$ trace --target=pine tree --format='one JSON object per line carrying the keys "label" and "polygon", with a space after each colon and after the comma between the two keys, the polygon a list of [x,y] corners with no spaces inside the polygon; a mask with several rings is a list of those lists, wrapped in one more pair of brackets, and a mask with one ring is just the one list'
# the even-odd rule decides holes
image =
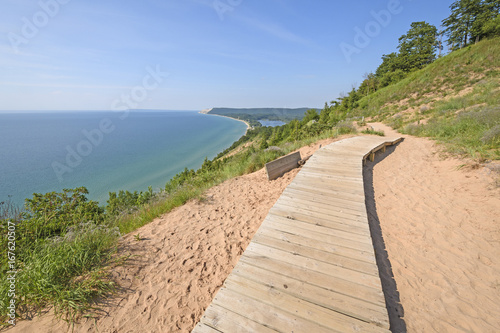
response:
{"label": "pine tree", "polygon": [[483,8],[491,2],[495,3],[499,0],[490,1],[474,0],[457,0],[450,7],[451,11],[451,15],[442,21],[443,26],[446,27],[445,33],[448,37],[448,43],[452,48],[453,50],[467,46],[471,39],[480,37],[479,31],[480,23],[476,22]]}
{"label": "pine tree", "polygon": [[322,110],[321,110],[319,118],[319,123],[325,124],[328,122],[329,116],[331,110],[326,101],[324,107]]}
{"label": "pine tree", "polygon": [[475,40],[476,42],[485,37],[491,34],[488,28],[491,26],[491,22],[495,20],[498,16],[500,12],[500,0],[484,0],[481,4],[481,9],[477,17],[472,26],[471,31],[471,41]]}
{"label": "pine tree", "polygon": [[399,65],[402,70],[406,72],[410,72],[414,70],[420,69],[433,62],[436,58],[435,52],[439,44],[437,39],[438,33],[436,27],[424,21],[420,22],[413,22],[409,31],[404,35],[399,38],[399,53],[398,55]]}

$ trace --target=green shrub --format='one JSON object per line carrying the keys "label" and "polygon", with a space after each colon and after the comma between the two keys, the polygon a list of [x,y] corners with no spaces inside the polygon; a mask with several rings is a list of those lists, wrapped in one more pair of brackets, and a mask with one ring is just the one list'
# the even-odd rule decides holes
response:
{"label": "green shrub", "polygon": [[[88,309],[93,297],[102,295],[110,291],[113,284],[102,270],[102,265],[111,257],[113,247],[119,236],[117,228],[110,228],[106,222],[104,211],[93,201],[88,201],[86,187],[66,189],[59,193],[34,194],[32,199],[26,199],[25,210],[18,221],[13,222],[6,219],[0,220],[1,240],[1,269],[2,277],[12,268],[6,260],[8,250],[15,254],[17,315],[22,316],[29,312],[40,310],[45,306],[53,306],[58,313],[68,319],[72,319],[79,313]],[[0,318],[4,323],[7,315],[8,291],[11,283],[3,277],[0,282]],[[15,224],[15,250],[10,245],[7,231]]]}
{"label": "green shrub", "polygon": [[485,132],[482,137],[481,140],[484,144],[489,144],[495,146],[500,146],[500,124],[499,124]]}
{"label": "green shrub", "polygon": [[115,216],[121,213],[132,210],[137,209],[138,206],[145,204],[155,197],[155,194],[151,186],[149,186],[147,191],[143,192],[144,191],[138,192],[136,191],[132,192],[120,190],[118,193],[114,192],[109,192],[109,199],[107,200],[106,213],[111,216]]}
{"label": "green shrub", "polygon": [[356,129],[352,122],[352,121],[345,120],[340,122],[335,126],[335,128],[337,131],[338,135],[348,134],[352,133],[356,133]]}
{"label": "green shrub", "polygon": [[401,115],[397,115],[393,117],[388,121],[388,125],[392,127],[394,129],[398,129],[402,127],[404,123],[403,117]]}
{"label": "green shrub", "polygon": [[371,128],[370,129],[366,129],[361,132],[361,133],[371,135],[385,136],[385,135],[384,131],[377,131]]}

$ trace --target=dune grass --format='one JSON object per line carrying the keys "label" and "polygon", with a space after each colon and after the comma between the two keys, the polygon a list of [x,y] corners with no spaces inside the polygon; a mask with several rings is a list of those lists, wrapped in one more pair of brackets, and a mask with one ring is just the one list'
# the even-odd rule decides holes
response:
{"label": "dune grass", "polygon": [[0,317],[3,326],[8,325],[9,304],[14,299],[17,317],[38,312],[47,307],[52,307],[60,318],[72,321],[80,314],[92,308],[92,300],[112,292],[114,286],[105,269],[105,264],[109,263],[120,235],[119,230],[105,221],[104,210],[95,203],[86,199],[88,192],[84,187],[71,190],[65,190],[61,193],[35,194],[33,198],[27,200],[24,211],[16,209],[2,210],[0,221],[1,238],[0,243],[1,248],[0,269],[2,279],[0,281]]}
{"label": "dune grass", "polygon": [[445,56],[424,68],[411,74],[400,82],[381,89],[359,101],[359,107],[352,113],[361,117],[370,117],[375,121],[382,121],[403,133],[433,138],[444,145],[447,152],[479,160],[500,159],[500,144],[498,140],[498,126],[500,98],[500,38],[480,42]]}

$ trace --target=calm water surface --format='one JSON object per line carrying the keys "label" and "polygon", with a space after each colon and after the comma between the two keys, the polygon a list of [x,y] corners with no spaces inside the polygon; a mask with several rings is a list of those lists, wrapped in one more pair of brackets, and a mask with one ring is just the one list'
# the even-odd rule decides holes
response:
{"label": "calm water surface", "polygon": [[5,201],[10,196],[15,203],[20,204],[34,193],[43,193],[82,186],[88,187],[91,198],[105,204],[109,191],[128,190],[145,190],[151,185],[156,190],[162,188],[171,177],[186,167],[195,169],[200,167],[205,157],[212,158],[229,146],[245,133],[246,127],[244,123],[226,118],[203,114],[193,111],[135,111],[130,113],[102,112],[5,113],[0,114],[0,201]]}

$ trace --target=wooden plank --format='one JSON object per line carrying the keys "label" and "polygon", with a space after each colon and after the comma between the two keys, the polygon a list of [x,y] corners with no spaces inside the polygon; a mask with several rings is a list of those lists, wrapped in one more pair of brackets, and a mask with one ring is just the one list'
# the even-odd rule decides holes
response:
{"label": "wooden plank", "polygon": [[318,192],[323,193],[327,195],[331,195],[337,198],[343,198],[347,200],[351,200],[356,202],[365,202],[364,192],[364,188],[362,189],[360,185],[356,188],[352,187],[342,186],[338,184],[329,184],[323,183],[316,179],[310,179],[303,177],[299,178],[296,178],[293,183],[288,186],[295,188],[310,188],[317,189]]}
{"label": "wooden plank", "polygon": [[326,308],[358,319],[363,321],[370,322],[382,327],[389,327],[387,313],[385,307],[354,298],[320,287],[310,284],[306,281],[301,280],[300,276],[296,277],[289,277],[254,266],[242,262],[235,267],[233,274],[243,277],[261,284],[269,288],[274,288],[284,293],[287,293],[295,297]]}
{"label": "wooden plank", "polygon": [[264,256],[249,254],[241,257],[235,268],[236,269],[240,263],[244,263],[264,269],[268,271],[276,273],[293,278],[299,277],[303,281],[307,281],[308,284],[315,285],[365,302],[369,302],[382,307],[385,306],[385,300],[381,289],[373,288],[364,285],[360,285],[348,280],[315,271],[296,265],[291,265],[277,258],[271,258]]}
{"label": "wooden plank", "polygon": [[[310,321],[319,327],[330,329],[339,332],[387,332],[386,329],[367,323],[356,318],[350,317],[306,301],[299,298],[296,298],[273,287],[270,288],[238,275],[231,275],[225,283],[225,287],[234,291],[240,292],[253,298],[260,301],[261,303],[273,306],[301,318],[304,323]],[[316,332],[310,324],[310,328],[304,327],[300,329],[297,327],[292,331],[305,332]],[[286,327],[275,327],[281,329]]]}
{"label": "wooden plank", "polygon": [[334,149],[325,147],[324,150],[325,153],[329,153],[334,154],[337,156],[341,156],[346,155],[346,159],[349,155],[351,159],[352,157],[358,158],[359,162],[359,158],[364,156],[367,152],[370,152],[370,149],[369,149],[362,147],[361,148],[353,145],[354,146],[344,146],[340,148],[342,149]]}
{"label": "wooden plank", "polygon": [[[304,164],[307,165],[318,163],[330,165],[335,165],[346,169],[353,168],[357,168],[362,167],[361,159],[359,157],[354,160],[350,161],[351,160],[345,160],[345,157],[341,156],[334,156],[333,153],[325,152],[321,153],[312,157]],[[316,154],[319,152],[315,153]]]}
{"label": "wooden plank", "polygon": [[322,163],[317,161],[311,161],[311,163],[306,163],[303,168],[308,170],[313,169],[327,170],[334,174],[338,173],[341,175],[355,175],[362,178],[362,170],[363,172],[362,166],[353,166],[347,167],[343,166],[339,166],[335,164],[326,163]]}
{"label": "wooden plank", "polygon": [[[281,230],[289,232],[293,232],[299,235],[302,232],[308,231],[324,235],[325,236],[332,237],[331,239],[325,237],[325,241],[334,242],[337,244],[342,245],[344,241],[348,244],[353,243],[351,246],[343,245],[357,249],[359,248],[355,244],[360,243],[365,244],[368,252],[372,252],[372,243],[371,236],[369,232],[361,234],[353,232],[350,230],[343,231],[338,229],[331,228],[332,223],[323,226],[296,218],[279,216],[273,214],[269,214],[264,221],[266,226],[272,227],[278,230]],[[341,242],[342,244],[336,243]]]}
{"label": "wooden plank", "polygon": [[330,180],[338,182],[344,182],[347,184],[355,183],[356,184],[363,184],[363,179],[361,175],[344,175],[332,173],[328,170],[324,169],[304,168],[301,171],[301,176],[307,175],[312,177],[316,177],[322,181],[326,180]]}
{"label": "wooden plank", "polygon": [[366,218],[366,209],[349,209],[332,204],[328,204],[303,198],[302,199],[286,195],[282,195],[276,203],[277,204],[291,205],[294,204],[298,208],[307,208],[312,209],[319,212],[326,213],[334,216],[343,217],[354,220],[364,223]]}
{"label": "wooden plank", "polygon": [[363,184],[363,178],[359,175],[348,175],[332,174],[330,170],[325,169],[309,168],[305,168],[301,171],[301,175],[307,175],[314,176],[318,178],[322,181],[327,180],[334,180],[339,182],[343,182],[347,184],[354,183],[359,184]]}
{"label": "wooden plank", "polygon": [[275,333],[276,331],[237,313],[229,310],[214,303],[208,307],[203,316],[201,322],[208,327],[218,330],[215,332],[231,332],[252,333],[256,332],[269,333]]}
{"label": "wooden plank", "polygon": [[363,261],[349,257],[348,253],[344,253],[343,255],[337,253],[320,250],[314,248],[291,242],[290,239],[284,238],[285,239],[280,239],[272,237],[272,233],[267,233],[266,230],[262,230],[255,235],[253,241],[256,243],[298,255],[331,264],[337,266],[367,274],[378,276],[378,270],[376,263]]}
{"label": "wooden plank", "polygon": [[[232,283],[231,288],[223,287],[214,300],[214,303],[224,308],[229,308],[239,313],[240,315],[278,332],[310,332],[327,333],[332,332],[332,330],[308,320],[283,310],[276,304],[271,305],[244,294],[243,288],[235,288]],[[266,296],[272,298],[272,294]],[[275,297],[276,303],[278,303]]]}
{"label": "wooden plank", "polygon": [[321,149],[315,152],[313,157],[310,158],[314,161],[317,159],[322,160],[326,162],[330,162],[330,161],[341,164],[347,166],[358,166],[361,162],[360,158],[365,154],[355,154],[348,152],[339,152],[341,151],[334,152]]}
{"label": "wooden plank", "polygon": [[273,248],[257,243],[251,242],[245,251],[249,255],[260,256],[264,256],[275,259],[278,259],[291,265],[299,265],[308,268],[317,272],[330,275],[339,278],[351,281],[357,284],[366,286],[377,289],[381,289],[379,277],[369,274],[351,270],[349,269],[302,256],[300,255]]}
{"label": "wooden plank", "polygon": [[333,200],[330,200],[325,197],[323,198],[316,196],[317,197],[309,196],[306,194],[298,194],[290,191],[282,193],[282,197],[287,198],[291,200],[295,200],[307,202],[316,207],[323,207],[328,208],[337,209],[350,214],[362,216],[367,216],[366,209],[364,206],[355,206],[354,203],[350,206],[344,203]]}
{"label": "wooden plank", "polygon": [[206,325],[201,322],[199,322],[192,331],[192,333],[221,333],[221,331],[214,329],[209,326]]}
{"label": "wooden plank", "polygon": [[352,234],[353,238],[356,237],[355,239],[350,239],[346,237],[338,236],[336,230],[318,226],[309,223],[298,221],[288,221],[280,217],[270,216],[265,219],[265,227],[297,235],[301,235],[301,234],[314,236],[316,234],[324,234],[324,241],[328,243],[333,243],[339,246],[369,253],[373,253],[373,247],[370,236]]}
{"label": "wooden plank", "polygon": [[292,208],[293,207],[295,208],[318,213],[334,218],[338,218],[345,219],[350,221],[357,222],[362,224],[365,223],[366,217],[362,216],[361,213],[357,215],[353,214],[345,213],[337,209],[329,210],[325,208],[319,207],[319,205],[312,205],[306,202],[300,201],[294,201],[289,199],[285,197],[280,197],[275,205],[279,205],[288,207]]}
{"label": "wooden plank", "polygon": [[311,164],[303,166],[302,170],[305,170],[309,172],[321,174],[336,175],[342,177],[361,179],[363,179],[362,173],[362,169],[357,170],[352,168],[344,169],[334,168],[328,165],[320,165],[315,163],[311,163]]}
{"label": "wooden plank", "polygon": [[286,230],[280,230],[284,228],[274,228],[271,226],[263,225],[258,229],[267,235],[267,236],[312,248],[347,257],[374,264],[376,264],[375,256],[373,251],[364,251],[350,247],[346,247],[335,243],[335,239],[328,237],[319,237],[322,235],[316,232],[305,230],[299,234]]}
{"label": "wooden plank", "polygon": [[[284,205],[274,205],[268,214],[273,215],[277,215],[283,217],[308,223],[319,226],[323,226],[331,229],[338,230],[344,227],[346,228],[341,230],[343,230],[354,233],[358,233],[364,232],[361,234],[369,234],[369,229],[367,225],[363,224],[363,222],[341,217],[323,214],[314,210],[307,210],[295,207],[292,207]],[[289,212],[285,216],[281,212],[283,211]],[[303,216],[309,217],[307,219]],[[317,218],[318,222],[315,222]]]}
{"label": "wooden plank", "polygon": [[323,148],[325,151],[340,152],[352,152],[355,154],[361,152],[365,152],[370,151],[371,147],[375,144],[379,144],[377,143],[371,143],[367,145],[365,143],[361,144],[355,142],[351,142],[349,143],[344,143],[340,145],[328,145]]}
{"label": "wooden plank", "polygon": [[300,152],[296,152],[291,154],[284,156],[266,164],[265,166],[267,174],[269,180],[273,180],[281,176],[285,173],[299,166],[298,162],[301,160]]}
{"label": "wooden plank", "polygon": [[355,181],[351,182],[349,181],[345,181],[338,177],[323,177],[319,174],[315,174],[311,172],[306,172],[302,173],[299,173],[293,181],[309,183],[308,182],[320,185],[321,188],[328,188],[330,187],[344,189],[347,191],[355,190],[353,191],[359,192],[364,195],[364,187],[362,182]]}
{"label": "wooden plank", "polygon": [[328,218],[323,217],[313,213],[309,214],[304,213],[296,210],[289,209],[285,209],[275,206],[270,210],[269,215],[272,216],[281,217],[293,220],[311,224],[311,225],[325,227],[330,229],[348,232],[354,234],[369,236],[370,232],[367,226],[362,225],[358,225],[350,223],[344,219],[335,220]]}
{"label": "wooden plank", "polygon": [[365,202],[357,202],[352,200],[348,200],[331,195],[327,195],[326,193],[312,190],[312,191],[305,188],[295,187],[288,187],[284,190],[283,194],[294,197],[301,198],[306,198],[312,201],[316,201],[325,203],[329,203],[338,207],[342,207],[361,210],[365,209],[366,211],[366,206]]}
{"label": "wooden plank", "polygon": [[364,194],[354,194],[345,192],[339,189],[325,187],[321,187],[314,186],[305,182],[292,182],[286,189],[293,189],[308,192],[313,192],[311,193],[317,192],[318,195],[324,195],[329,196],[336,199],[340,199],[357,203],[365,203],[365,199]]}

